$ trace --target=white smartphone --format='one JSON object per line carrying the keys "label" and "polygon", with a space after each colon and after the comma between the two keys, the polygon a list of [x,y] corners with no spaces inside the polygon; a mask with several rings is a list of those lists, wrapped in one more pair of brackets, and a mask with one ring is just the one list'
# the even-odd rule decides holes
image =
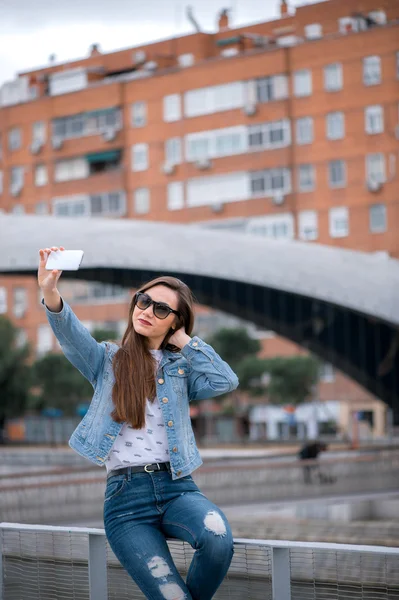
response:
{"label": "white smartphone", "polygon": [[46,266],[45,265],[46,270],[51,270],[55,269],[60,270],[67,270],[71,271],[78,270],[81,264],[83,258],[84,252],[81,250],[59,250],[57,251],[51,251],[51,252],[47,259]]}

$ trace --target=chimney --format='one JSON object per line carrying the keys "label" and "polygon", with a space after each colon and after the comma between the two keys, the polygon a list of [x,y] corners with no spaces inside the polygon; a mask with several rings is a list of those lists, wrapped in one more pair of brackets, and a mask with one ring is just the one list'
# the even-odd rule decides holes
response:
{"label": "chimney", "polygon": [[218,24],[218,28],[219,32],[224,30],[229,29],[229,17],[228,12],[229,14],[229,9],[222,9],[219,16]]}
{"label": "chimney", "polygon": [[99,44],[95,44],[97,43],[90,45],[90,57],[97,56],[101,55],[101,53],[99,49]]}
{"label": "chimney", "polygon": [[288,9],[287,0],[281,0],[280,7],[280,13],[282,18],[288,16]]}

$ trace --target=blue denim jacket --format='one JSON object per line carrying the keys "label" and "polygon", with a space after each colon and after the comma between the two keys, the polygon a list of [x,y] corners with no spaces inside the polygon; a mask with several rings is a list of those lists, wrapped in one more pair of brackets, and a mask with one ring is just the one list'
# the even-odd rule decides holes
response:
{"label": "blue denim jacket", "polygon": [[[189,401],[211,398],[233,390],[238,386],[238,380],[236,375],[211,347],[198,337],[194,337],[178,354],[165,350],[156,374],[156,388],[161,407],[166,428],[171,466],[172,478],[177,479],[188,475],[202,464],[192,429],[189,412]],[[112,360],[119,347],[111,342],[97,343],[89,332],[81,323],[67,303],[63,300],[63,309],[58,313],[51,312],[46,306],[46,312],[49,323],[66,357],[93,385],[94,393],[88,411],[71,436],[69,443],[71,448],[94,463],[103,467],[123,424],[114,421],[110,415],[113,409],[112,392],[114,381]]]}

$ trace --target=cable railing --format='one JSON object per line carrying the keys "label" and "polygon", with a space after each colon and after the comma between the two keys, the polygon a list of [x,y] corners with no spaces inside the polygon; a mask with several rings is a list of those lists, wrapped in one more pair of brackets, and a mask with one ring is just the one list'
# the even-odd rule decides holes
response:
{"label": "cable railing", "polygon": [[[215,596],[215,600],[399,600],[399,547],[367,546],[324,543],[265,540],[235,539],[235,552],[228,574]],[[8,523],[0,523],[0,600],[142,600],[144,596],[121,566],[109,546],[103,529],[74,528]],[[182,576],[186,575],[194,551],[187,543],[169,539],[168,544],[175,562]]]}

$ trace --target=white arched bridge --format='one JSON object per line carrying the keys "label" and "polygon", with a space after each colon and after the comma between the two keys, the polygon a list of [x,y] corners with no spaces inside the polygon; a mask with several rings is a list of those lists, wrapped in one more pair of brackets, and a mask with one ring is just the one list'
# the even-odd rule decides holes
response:
{"label": "white arched bridge", "polygon": [[71,220],[49,216],[33,216],[0,215],[0,275],[35,275],[38,261],[38,248],[55,245],[84,250],[85,256],[79,272],[65,272],[62,276],[98,281],[133,287],[159,274],[171,274],[183,279],[192,289],[199,302],[251,321],[261,327],[270,329],[308,349],[334,365],[392,407],[397,424],[399,417],[399,261],[381,256],[294,241],[282,242],[245,234],[204,229],[194,225],[180,225],[128,220],[84,218]]}

